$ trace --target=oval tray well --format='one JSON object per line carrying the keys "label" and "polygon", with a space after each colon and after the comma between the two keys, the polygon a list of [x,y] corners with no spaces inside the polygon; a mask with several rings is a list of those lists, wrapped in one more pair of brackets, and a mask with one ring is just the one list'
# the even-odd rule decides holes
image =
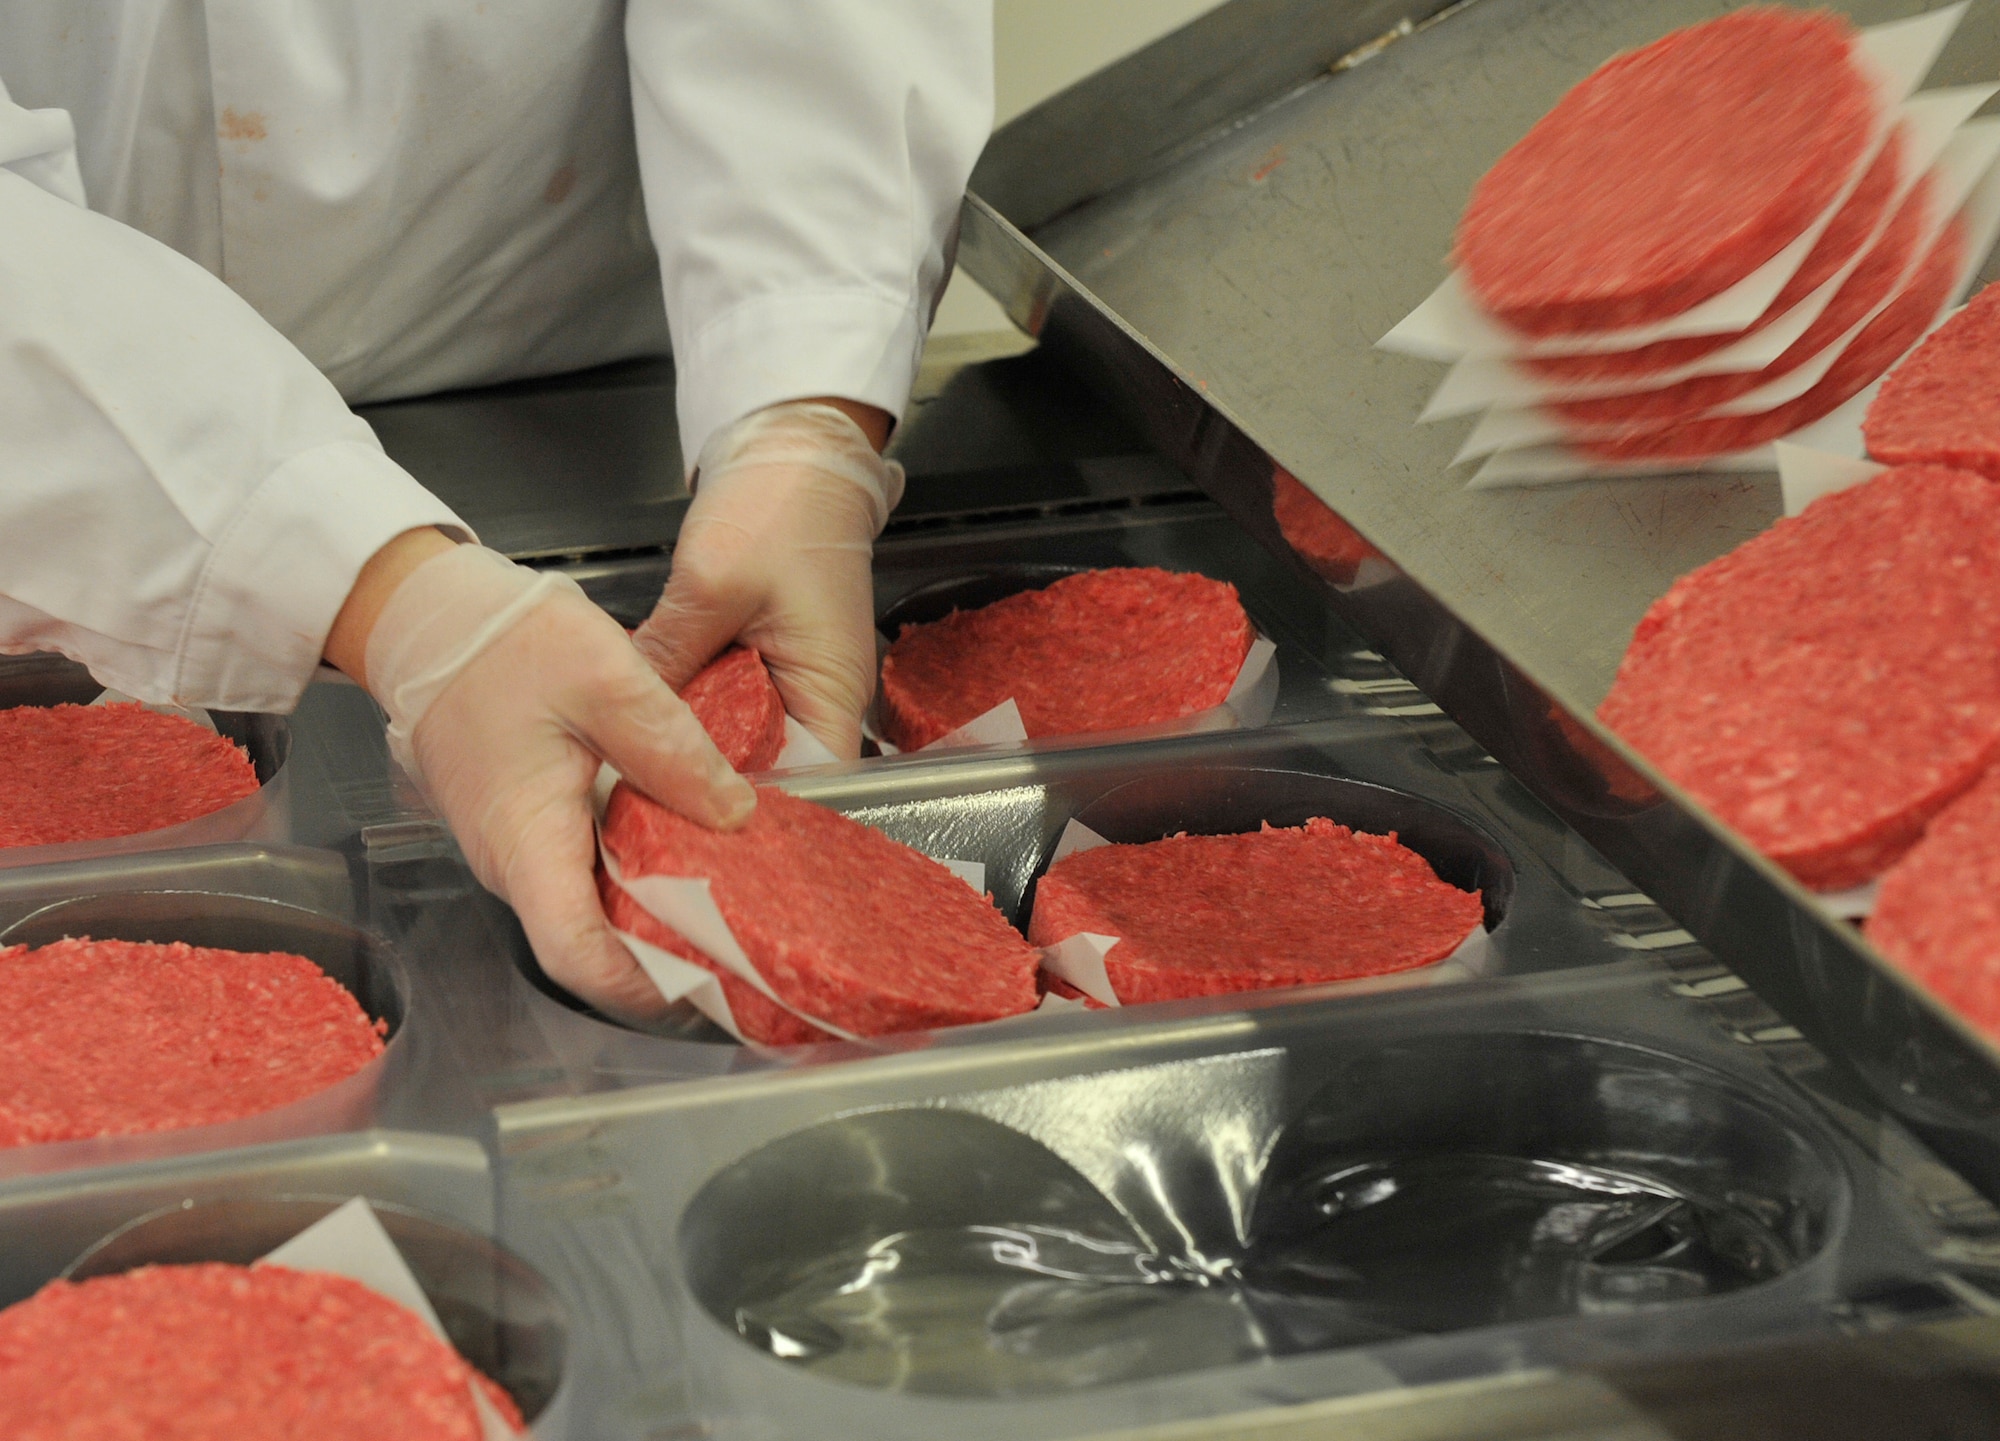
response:
{"label": "oval tray well", "polygon": [[305,956],[353,995],[365,1014],[386,1024],[385,1050],[354,1073],[319,1092],[265,1112],[207,1126],[0,1149],[0,1177],[106,1165],[359,1129],[374,1121],[384,1080],[406,1049],[412,989],[399,957],[382,940],[331,916],[267,899],[205,892],[135,891],[81,897],[44,907],[0,933],[0,947],[45,945],[68,937],[160,943],[177,942],[247,952],[283,952]]}
{"label": "oval tray well", "polygon": [[[542,1441],[557,1435],[555,1404],[563,1377],[569,1329],[568,1314],[553,1287],[532,1267],[487,1237],[413,1210],[371,1200],[369,1208],[427,1299],[445,1336],[465,1359],[507,1390]],[[68,1280],[121,1273],[143,1265],[253,1264],[350,1203],[347,1197],[296,1196],[187,1203],[140,1216],[93,1245],[63,1273]]]}

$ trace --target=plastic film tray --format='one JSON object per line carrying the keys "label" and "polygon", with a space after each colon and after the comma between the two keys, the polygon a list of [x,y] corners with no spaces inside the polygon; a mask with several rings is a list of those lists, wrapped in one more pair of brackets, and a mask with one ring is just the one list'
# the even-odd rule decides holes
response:
{"label": "plastic film tray", "polygon": [[[786,777],[786,786],[938,854],[985,861],[996,899],[1017,917],[1064,821],[1081,813],[1110,828],[1229,828],[1321,809],[1388,826],[1488,899],[1489,965],[1452,985],[1420,972],[1373,982],[1187,1001],[785,1052],[730,1045],[698,1031],[641,1035],[588,1015],[550,992],[507,910],[477,887],[437,822],[387,760],[377,710],[352,686],[315,685],[289,723],[290,802],[272,834],[224,843],[98,855],[0,870],[0,928],[26,939],[84,929],[302,949],[344,976],[396,1022],[391,1049],[361,1098],[336,1114],[269,1116],[248,1129],[0,1155],[0,1302],[23,1296],[120,1228],[166,1207],[365,1195],[501,1241],[545,1279],[562,1313],[569,1434],[597,1437],[814,1429],[811,1405],[839,1430],[898,1434],[949,1409],[973,1428],[1064,1435],[1141,1420],[1228,1413],[1273,1397],[1371,1390],[1405,1379],[1494,1374],[1505,1352],[1556,1360],[1602,1348],[1636,1351],[1948,1310],[1940,1275],[1976,1271],[1996,1217],[1959,1179],[1841,1083],[1652,904],[1314,600],[1302,577],[1248,544],[1209,506],[1036,530],[910,537],[885,548],[878,574],[883,609],[926,585],[1023,568],[1140,562],[1175,565],[1231,579],[1281,650],[1280,724],[1254,730],[871,761]],[[1132,1255],[1230,1260],[1236,1219],[1310,1104],[1371,1043],[1459,1046],[1466,1035],[1503,1037],[1471,1074],[1553,1078],[1526,1109],[1625,1058],[1728,1131],[1755,1115],[1744,1175],[1785,1214],[1773,1229],[1796,1253],[1771,1280],[1629,1321],[1512,1313],[1381,1345],[1319,1344],[1312,1315],[1288,1313],[1291,1341],[1221,1356],[1208,1345],[1235,1313],[1198,1306],[1192,1352],[1160,1347],[1141,1326],[1134,1356],[999,1400],[825,1380],[757,1351],[713,1317],[757,1298],[716,1289],[723,1265],[691,1290],[690,1260],[747,1244],[803,1257],[714,1220],[735,1208],[695,1197],[766,1146],[875,1106],[944,1118],[946,1153],[1019,1174],[1032,1189],[1060,1159],[1074,1200]],[[593,562],[578,573],[607,602],[658,590],[655,561]],[[1153,1204],[1107,1168],[1121,1138],[1166,1163]],[[1095,1114],[1086,1103],[1108,1076],[1137,1076],[1132,1104]],[[1313,1123],[1364,1129],[1410,1113],[1361,1105]],[[929,1146],[863,1135],[862,1143],[920,1169]],[[1236,1181],[1217,1182],[1225,1131],[1241,1141]],[[1175,1217],[1190,1219],[1193,1250],[1159,1252]],[[1419,1051],[1409,1065],[1426,1074],[1474,1063]],[[1655,1179],[1685,1189],[1709,1182],[1685,1171]]]}
{"label": "plastic film tray", "polygon": [[[612,1361],[590,1381],[608,1436],[621,1418],[740,1434],[1061,1436],[1250,1408],[1953,1314],[1966,1253],[1993,1219],[1971,1191],[1858,1113],[1839,1126],[1754,1050],[1732,1043],[1654,967],[1640,961],[1583,975],[1535,975],[1428,993],[1405,991],[1221,1016],[1187,1017],[1086,1050],[1072,1036],[1021,1037],[1002,1046],[919,1051],[869,1063],[638,1089],[616,1097],[518,1104],[499,1111],[505,1232],[530,1260],[585,1258],[597,1295],[658,1298],[677,1318],[678,1386],[662,1391]],[[618,1235],[615,1270],[593,1260],[606,1233]]]}

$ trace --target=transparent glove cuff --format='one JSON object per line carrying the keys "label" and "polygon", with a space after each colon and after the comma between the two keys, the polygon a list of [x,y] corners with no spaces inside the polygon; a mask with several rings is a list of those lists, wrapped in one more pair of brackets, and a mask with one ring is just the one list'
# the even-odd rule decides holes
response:
{"label": "transparent glove cuff", "polygon": [[388,744],[396,761],[421,783],[422,777],[411,742],[416,729],[438,696],[488,647],[554,594],[578,589],[569,577],[527,569],[484,547],[467,544],[429,559],[403,580],[380,612],[368,641],[364,662],[371,692],[389,715]]}
{"label": "transparent glove cuff", "polygon": [[882,459],[858,425],[838,408],[815,402],[789,402],[757,411],[714,433],[700,453],[696,467],[698,487],[724,484],[732,473],[769,466],[800,466],[835,476],[855,486],[867,500],[873,517],[872,534],[878,537],[904,491],[905,477],[900,463]]}

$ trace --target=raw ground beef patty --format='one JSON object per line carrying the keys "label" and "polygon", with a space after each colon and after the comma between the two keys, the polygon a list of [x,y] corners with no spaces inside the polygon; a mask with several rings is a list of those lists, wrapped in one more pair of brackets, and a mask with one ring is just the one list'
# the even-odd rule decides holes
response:
{"label": "raw ground beef patty", "polygon": [[1420,967],[1450,955],[1482,921],[1482,898],[1440,881],[1424,858],[1388,836],[1358,833],[1322,817],[1300,827],[1222,836],[1181,835],[1146,844],[1111,844],[1075,853],[1052,865],[1037,885],[1029,939],[1045,947],[1085,931],[1120,938],[1105,956],[1107,977],[1122,1004],[1352,979]]}
{"label": "raw ground beef patty", "polygon": [[1127,728],[1174,720],[1219,705],[1226,698],[1255,637],[1233,585],[1202,576],[1148,568],[1114,568],[1065,577],[1042,589],[1022,592],[975,610],[954,612],[937,622],[905,626],[884,659],[880,678],[886,738],[905,751],[925,746],[1007,700],[1016,700],[1028,737],[1043,737]]}
{"label": "raw ground beef patty", "polygon": [[137,834],[196,819],[255,793],[259,783],[246,753],[235,743],[181,717],[157,713],[135,703],[97,706],[24,706],[0,710],[0,752],[8,761],[0,770],[0,848],[61,843]]}
{"label": "raw ground beef patty", "polygon": [[[627,879],[648,875],[707,878],[715,904],[750,961],[787,1005],[857,1035],[874,1035],[991,1020],[1034,1008],[1039,958],[994,906],[939,863],[835,812],[763,786],[752,819],[737,832],[714,832],[662,808],[622,783],[612,792],[603,829],[604,841]],[[651,916],[602,872],[599,884],[613,925],[717,972],[735,1018],[747,1037],[771,1045],[825,1039],[827,1034],[779,1006]]]}
{"label": "raw ground beef patty", "polygon": [[1743,279],[1790,244],[1837,198],[1870,145],[1877,105],[1869,82],[1853,58],[1853,28],[1833,15],[1758,5],[1683,29],[1608,62],[1576,86],[1478,181],[1457,232],[1456,258],[1476,299],[1500,321],[1530,335],[1613,329],[1676,315]]}
{"label": "raw ground beef patty", "polygon": [[1969,469],[2000,481],[2000,286],[1989,286],[1927,339],[1888,376],[1865,418],[1863,434],[1873,457],[1890,464],[1933,463]]}
{"label": "raw ground beef patty", "polygon": [[[1574,382],[1633,381],[1692,363],[1775,323],[1845,267],[1876,233],[1897,191],[1908,146],[1907,127],[1897,127],[1845,202],[1832,218],[1803,263],[1755,321],[1740,332],[1666,338],[1629,351],[1519,357],[1528,370],[1554,380]],[[1876,237],[1878,248],[1888,237]]]}
{"label": "raw ground beef patty", "polygon": [[[1691,378],[1669,386],[1618,395],[1554,403],[1548,408],[1578,427],[1630,425],[1637,429],[1656,427],[1692,417],[1746,395],[1806,364],[1891,299],[1923,242],[1933,203],[1930,179],[1926,176],[1914,189],[1866,257],[1856,266],[1812,324],[1778,357],[1760,370],[1716,373]],[[1946,273],[1956,279],[1955,256]]]}
{"label": "raw ground beef patty", "polygon": [[1937,997],[1987,1034],[2000,1036],[2000,770],[1995,771],[1936,816],[1921,841],[1882,877],[1876,906],[1865,927],[1869,940]]}
{"label": "raw ground beef patty", "polygon": [[33,950],[23,947],[0,950],[0,1143],[7,1146],[184,1128],[241,1118],[304,1098],[351,1075],[383,1051],[382,1026],[367,1017],[351,993],[302,956],[113,940],[68,939]]}
{"label": "raw ground beef patty", "polygon": [[482,1427],[468,1384],[479,1384],[503,1417],[518,1427],[521,1417],[511,1398],[433,1334],[419,1316],[350,1278],[281,1267],[196,1264],[148,1267],[80,1282],[56,1281],[0,1314],[0,1409],[10,1441],[96,1441],[127,1437],[166,1441],[481,1441]]}
{"label": "raw ground beef patty", "polygon": [[1381,553],[1290,473],[1279,467],[1273,473],[1273,516],[1282,536],[1304,562],[1335,585],[1353,584],[1364,561],[1381,557]]}
{"label": "raw ground beef patty", "polygon": [[1907,466],[1830,496],[1679,580],[1642,618],[1599,715],[1602,720],[1754,845],[1811,886],[1830,890],[1858,884],[1882,872],[1914,842],[1931,816],[1975,781],[2000,750],[2000,488],[1969,472]]}
{"label": "raw ground beef patty", "polygon": [[1962,267],[1968,232],[1962,215],[1947,224],[1899,295],[1865,324],[1818,382],[1799,396],[1769,410],[1755,413],[1705,415],[1650,429],[1638,429],[1616,439],[1586,439],[1577,444],[1584,452],[1611,460],[1695,459],[1749,449],[1777,440],[1831,414],[1885,374],[1923,336],[1948,303]]}
{"label": "raw ground beef patty", "polygon": [[733,645],[711,662],[682,689],[681,696],[730,764],[741,773],[769,770],[776,762],[785,742],[785,713],[782,700],[758,651]]}

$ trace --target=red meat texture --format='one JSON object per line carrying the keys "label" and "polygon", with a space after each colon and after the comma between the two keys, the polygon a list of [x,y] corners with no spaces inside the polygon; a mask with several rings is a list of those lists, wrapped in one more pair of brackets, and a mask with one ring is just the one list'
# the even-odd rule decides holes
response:
{"label": "red meat texture", "polygon": [[775,764],[785,743],[785,713],[783,702],[758,651],[733,645],[707,665],[679,693],[732,767],[747,774],[767,770]]}
{"label": "red meat texture", "polygon": [[[1521,362],[1534,372],[1557,381],[1594,382],[1631,379],[1680,368],[1772,325],[1829,280],[1859,252],[1885,216],[1902,174],[1908,138],[1905,127],[1899,125],[1816,241],[1808,256],[1752,325],[1738,332],[1668,338],[1628,351],[1523,357]],[[1877,238],[1877,249],[1888,238]],[[1899,270],[1884,283],[1891,285]]]}
{"label": "red meat texture", "polygon": [[1872,89],[1853,57],[1854,30],[1831,14],[1755,5],[1679,31],[1606,63],[1574,88],[1478,181],[1458,230],[1456,256],[1476,299],[1500,321],[1530,335],[1613,329],[1676,315],[1746,277],[1793,241],[1837,198],[1866,153],[1877,111]]}
{"label": "red meat texture", "polygon": [[1949,222],[1902,293],[1865,326],[1816,384],[1801,395],[1769,411],[1744,415],[1703,416],[1611,440],[1580,440],[1576,448],[1600,458],[1621,461],[1673,459],[1692,460],[1754,448],[1790,434],[1832,413],[1884,375],[1927,331],[1947,305],[1962,268],[1967,236],[1963,216]]}
{"label": "red meat texture", "polygon": [[1687,419],[1747,394],[1805,365],[1890,299],[1918,252],[1933,205],[1931,178],[1925,177],[1911,192],[1880,239],[1802,335],[1764,369],[1746,372],[1724,372],[1695,377],[1670,386],[1616,396],[1556,403],[1550,408],[1565,420],[1580,427],[1630,426],[1639,434],[1673,422]]}
{"label": "red meat texture", "polygon": [[1926,340],[1888,376],[1865,418],[1864,434],[1870,454],[1889,464],[1934,463],[1975,471],[2000,481],[2000,287],[1988,287]]}
{"label": "red meat texture", "polygon": [[1830,496],[1679,580],[1642,618],[1600,714],[1603,720],[1705,806],[1809,886],[1831,890],[1859,884],[1882,872],[1916,841],[1926,822],[2000,756],[2000,488],[1971,473],[1907,466]]}
{"label": "red meat texture", "polygon": [[412,1312],[350,1278],[282,1267],[202,1264],[147,1267],[79,1282],[53,1281],[31,1298],[0,1312],[0,1412],[10,1441],[406,1441],[481,1441],[482,1429],[468,1385],[479,1384],[503,1417],[518,1427],[522,1418],[511,1397],[471,1366]]}
{"label": "red meat texture", "polygon": [[1122,1004],[1330,982],[1413,969],[1448,957],[1483,919],[1481,897],[1440,881],[1424,858],[1389,836],[1356,832],[1323,817],[1298,827],[1222,836],[1181,835],[1146,844],[1111,844],[1072,854],[1051,867],[1038,883],[1029,939],[1044,947],[1083,932],[1119,937],[1104,959],[1108,978]]}
{"label": "red meat texture", "polygon": [[1953,1010],[1991,1036],[2000,1036],[2000,771],[1993,771],[1932,820],[1922,840],[1882,877],[1876,907],[1866,923],[1867,937],[1887,956]]}
{"label": "red meat texture", "polygon": [[1378,550],[1286,470],[1279,468],[1273,474],[1273,515],[1282,536],[1311,568],[1334,585],[1352,585],[1364,561],[1381,556]]}
{"label": "red meat texture", "polygon": [[[737,832],[714,832],[666,810],[622,783],[611,794],[603,839],[627,878],[650,875],[707,878],[714,902],[747,957],[787,1006],[857,1035],[876,1035],[993,1020],[1034,1008],[1039,958],[994,906],[939,863],[855,821],[772,788],[760,787],[752,819]],[[637,936],[717,972],[745,1037],[771,1045],[821,1038],[626,898],[611,918]]]}
{"label": "red meat texture", "polygon": [[256,793],[259,783],[246,753],[235,743],[181,717],[157,713],[135,703],[98,706],[25,706],[0,710],[0,752],[10,759],[0,770],[0,848],[50,844],[133,835],[193,820]]}
{"label": "red meat texture", "polygon": [[0,1145],[17,1145],[179,1129],[242,1118],[302,1099],[350,1076],[382,1052],[385,1023],[370,1021],[351,993],[303,956],[112,940],[67,939],[41,948],[0,949],[0,1078]]}
{"label": "red meat texture", "polygon": [[1223,703],[1255,638],[1234,586],[1202,576],[1148,568],[1114,568],[1065,577],[1040,590],[1022,592],[973,611],[955,611],[938,622],[905,626],[882,662],[881,691],[887,737],[904,751],[924,747],[1012,697],[1030,738],[1124,729],[1175,720]]}

